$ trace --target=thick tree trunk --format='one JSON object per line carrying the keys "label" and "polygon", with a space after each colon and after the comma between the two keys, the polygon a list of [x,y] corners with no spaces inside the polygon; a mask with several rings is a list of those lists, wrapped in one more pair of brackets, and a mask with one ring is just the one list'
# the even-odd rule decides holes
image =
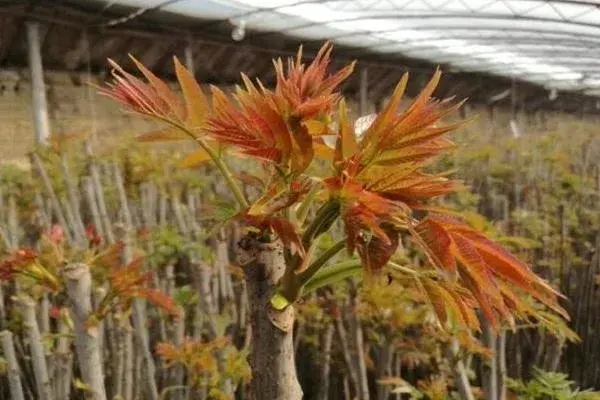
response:
{"label": "thick tree trunk", "polygon": [[257,238],[250,234],[241,239],[238,246],[239,255],[238,259],[244,267],[247,285],[252,336],[251,350],[249,361],[252,371],[252,379],[250,383],[250,398],[254,400],[302,400],[303,394],[297,378],[293,347],[293,334],[294,310],[292,306],[288,306],[284,311],[278,312],[270,306],[270,299],[275,292],[276,284],[285,272],[285,266],[284,250],[280,242],[270,243],[260,242]]}

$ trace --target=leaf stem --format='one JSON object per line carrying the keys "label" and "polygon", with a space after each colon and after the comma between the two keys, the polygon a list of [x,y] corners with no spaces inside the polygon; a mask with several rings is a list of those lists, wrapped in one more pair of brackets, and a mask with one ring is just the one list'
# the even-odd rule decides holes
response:
{"label": "leaf stem", "polygon": [[223,177],[224,177],[229,188],[232,192],[237,201],[242,208],[247,208],[249,205],[241,189],[234,179],[229,168],[215,151],[207,145],[203,139],[197,136],[183,125],[170,119],[156,116],[157,118],[178,128],[198,143],[203,150],[205,150],[220,171]]}
{"label": "leaf stem", "polygon": [[326,285],[333,284],[363,271],[363,269],[361,261],[357,259],[352,259],[337,263],[319,270],[306,284],[303,288],[303,295]]}
{"label": "leaf stem", "polygon": [[344,238],[325,251],[325,252],[310,265],[309,265],[305,271],[298,275],[297,280],[300,285],[301,286],[305,285],[319,270],[325,264],[345,247],[347,239]]}
{"label": "leaf stem", "polygon": [[338,201],[334,200],[328,200],[317,212],[317,213],[305,231],[302,237],[302,243],[305,249],[309,248],[314,238],[327,230],[339,215],[340,205]]}
{"label": "leaf stem", "polygon": [[196,140],[199,145],[208,153],[217,167],[221,172],[234,196],[239,204],[243,208],[247,208],[249,205],[241,189],[237,183],[234,179],[229,168],[217,154],[201,139],[197,138]]}
{"label": "leaf stem", "polygon": [[318,185],[315,185],[310,191],[305,198],[300,204],[296,212],[296,219],[300,225],[302,224],[306,218],[309,210],[310,209],[310,205],[314,199],[320,188]]}

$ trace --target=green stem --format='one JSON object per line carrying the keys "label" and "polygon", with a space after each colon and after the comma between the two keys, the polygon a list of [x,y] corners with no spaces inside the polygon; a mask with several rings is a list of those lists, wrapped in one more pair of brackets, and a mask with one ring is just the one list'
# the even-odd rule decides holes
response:
{"label": "green stem", "polygon": [[160,395],[159,398],[162,400],[162,399],[166,399],[166,396],[172,392],[180,390],[183,391],[189,391],[189,386],[185,385],[176,385],[172,386],[169,386],[164,389],[163,390]]}
{"label": "green stem", "polygon": [[319,270],[325,264],[345,247],[347,239],[344,238],[328,249],[318,258],[304,271],[298,275],[297,280],[300,285],[301,286],[305,285]]}
{"label": "green stem", "polygon": [[334,284],[363,271],[363,269],[361,261],[356,259],[352,259],[331,265],[325,268],[320,269],[302,288],[302,293],[306,294],[326,285]]}
{"label": "green stem", "polygon": [[296,212],[296,219],[300,225],[302,224],[306,218],[312,202],[314,198],[318,192],[320,188],[317,184],[316,186],[312,188],[305,198],[301,203]]}
{"label": "green stem", "polygon": [[242,208],[247,208],[249,205],[241,189],[233,177],[230,170],[220,157],[202,140],[198,138],[196,140],[199,145],[207,152],[217,167],[221,172],[227,183],[230,189],[233,193],[237,201]]}
{"label": "green stem", "polygon": [[314,238],[328,229],[338,216],[340,209],[340,205],[338,201],[334,200],[329,200],[320,208],[308,227],[306,229],[302,237],[302,242],[305,249],[309,248]]}
{"label": "green stem", "polygon": [[233,177],[228,167],[216,152],[201,139],[183,125],[175,121],[159,117],[158,118],[182,130],[185,134],[194,139],[211,158],[225,179],[228,186],[239,204],[243,208],[247,208],[249,205],[241,189]]}

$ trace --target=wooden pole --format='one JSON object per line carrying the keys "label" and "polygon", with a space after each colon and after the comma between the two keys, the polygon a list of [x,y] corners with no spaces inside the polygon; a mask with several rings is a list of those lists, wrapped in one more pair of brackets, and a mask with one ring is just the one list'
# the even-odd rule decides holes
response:
{"label": "wooden pole", "polygon": [[192,75],[195,75],[195,71],[194,58],[192,44],[192,39],[191,36],[188,40],[187,44],[184,51],[184,59],[186,68],[187,68]]}
{"label": "wooden pole", "polygon": [[367,115],[368,109],[368,70],[366,66],[360,70],[360,85],[359,98],[360,116],[363,116]]}
{"label": "wooden pole", "polygon": [[34,128],[36,144],[46,145],[50,132],[47,104],[40,45],[39,24],[36,22],[27,22],[27,31],[29,62],[31,81],[32,105],[34,121]]}

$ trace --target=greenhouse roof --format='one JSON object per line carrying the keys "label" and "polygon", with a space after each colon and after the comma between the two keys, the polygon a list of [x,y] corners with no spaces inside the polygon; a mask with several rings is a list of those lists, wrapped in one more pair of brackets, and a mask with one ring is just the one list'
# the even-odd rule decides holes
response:
{"label": "greenhouse roof", "polygon": [[196,78],[205,83],[226,84],[237,83],[241,72],[270,84],[275,80],[271,58],[293,55],[303,43],[305,58],[311,58],[326,39],[336,43],[332,68],[338,68],[356,59],[361,73],[352,74],[341,89],[351,95],[366,89],[369,99],[380,99],[392,90],[404,72],[411,72],[408,94],[416,94],[438,65],[446,75],[435,93],[441,97],[453,96],[468,97],[470,104],[484,104],[532,112],[543,109],[597,114],[600,103],[600,1],[551,0],[52,0],[0,0],[0,69],[23,71],[28,62],[25,24],[31,20],[40,22],[44,69],[104,73],[108,72],[107,57],[132,68],[127,55],[132,54],[160,76],[174,77],[172,56],[176,55],[194,67]]}
{"label": "greenhouse roof", "polygon": [[366,49],[373,52],[387,54],[400,54],[411,58],[427,60],[463,71],[483,72],[526,80],[551,89],[564,90],[576,90],[587,94],[600,95],[600,2],[576,0],[201,0],[121,0],[111,2],[147,9],[154,8],[198,18],[228,22],[238,27],[237,32],[232,32],[233,37],[245,31],[261,36],[277,33],[309,40],[330,39],[339,44]]}

